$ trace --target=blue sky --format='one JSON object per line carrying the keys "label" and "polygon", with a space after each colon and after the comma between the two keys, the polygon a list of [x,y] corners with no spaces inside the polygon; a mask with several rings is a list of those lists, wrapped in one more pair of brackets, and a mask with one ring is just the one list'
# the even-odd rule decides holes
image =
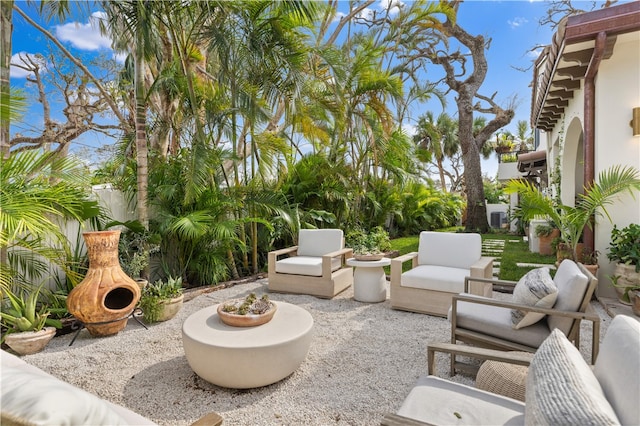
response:
{"label": "blue sky", "polygon": [[[524,1],[466,1],[460,7],[458,19],[462,27],[473,35],[481,34],[493,40],[487,54],[489,72],[480,93],[489,96],[497,91],[496,100],[503,105],[513,96],[517,96],[516,116],[507,128],[515,133],[517,120],[529,121],[532,72],[530,68],[538,52],[531,52],[534,46],[550,43],[552,32],[550,28],[539,26],[538,21],[547,9],[547,2],[523,0]],[[102,37],[86,16],[80,20],[68,19],[65,23],[43,22],[24,1],[16,1],[17,5],[53,33],[75,54],[89,54],[93,52],[101,52],[113,56],[110,50],[108,40]],[[23,53],[34,54],[41,53],[48,49],[48,44],[40,32],[26,23],[22,17],[14,12],[13,54]],[[11,84],[18,87],[23,85],[26,76],[17,69],[12,67]],[[493,177],[498,166],[495,160],[483,163],[483,173]],[[429,103],[426,108],[432,109],[436,116],[442,111],[439,102]],[[33,119],[41,115],[39,106],[35,105],[28,115]],[[452,99],[446,109],[450,114],[455,115],[455,106]],[[426,110],[424,106],[413,111],[414,120]],[[427,78],[435,78],[437,70],[427,70]],[[372,8],[382,8],[388,0],[381,0],[385,3],[375,3]],[[527,68],[526,73],[514,68]]]}

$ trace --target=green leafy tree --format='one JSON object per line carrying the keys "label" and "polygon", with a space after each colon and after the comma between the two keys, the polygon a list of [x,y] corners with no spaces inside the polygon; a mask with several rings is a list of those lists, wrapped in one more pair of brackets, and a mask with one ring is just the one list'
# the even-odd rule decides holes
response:
{"label": "green leafy tree", "polygon": [[504,191],[504,185],[498,182],[494,179],[484,176],[483,179],[484,190],[487,202],[491,204],[508,203],[508,198]]}
{"label": "green leafy tree", "polygon": [[446,170],[443,162],[458,153],[460,147],[457,135],[457,124],[448,114],[444,113],[440,114],[437,119],[434,119],[433,113],[430,111],[418,119],[417,132],[413,139],[419,147],[429,152],[435,161],[440,178],[440,184],[443,192],[447,193],[447,187],[445,177]]}

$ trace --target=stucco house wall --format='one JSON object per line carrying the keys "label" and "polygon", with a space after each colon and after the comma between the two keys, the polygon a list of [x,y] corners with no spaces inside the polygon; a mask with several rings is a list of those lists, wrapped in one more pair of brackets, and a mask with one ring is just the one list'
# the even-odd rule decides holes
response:
{"label": "stucco house wall", "polygon": [[[600,66],[596,82],[595,161],[596,174],[615,165],[628,165],[640,170],[640,136],[633,137],[630,124],[632,108],[640,106],[640,31],[619,36],[611,59],[603,61]],[[640,194],[636,194],[635,199],[629,195],[624,195],[609,211],[613,223],[622,228],[632,223],[640,223]],[[607,219],[600,219],[595,234],[595,247],[601,253],[599,278],[607,283],[611,282],[607,277],[613,274],[615,265],[607,261],[606,254],[613,226]],[[613,291],[609,285],[606,289],[601,287],[598,294],[613,296]]]}
{"label": "stucco house wall", "polygon": [[[585,152],[585,105],[589,95],[585,89],[585,76],[593,57],[583,57],[581,61],[568,61],[570,56],[595,47],[597,34],[606,34],[606,45],[613,44],[613,49],[605,52],[604,56],[597,66],[597,73],[594,80],[594,140],[593,171],[596,179],[602,171],[618,165],[632,166],[640,171],[640,136],[633,136],[630,124],[633,107],[640,107],[640,12],[639,4],[628,4],[588,13],[580,18],[580,23],[569,20],[567,26],[567,39],[562,29],[555,35],[549,48],[545,53],[550,56],[538,60],[536,67],[532,114],[532,125],[540,130],[541,140],[547,144],[547,163],[550,184],[554,182],[555,165],[560,164],[561,199],[565,204],[574,205],[575,196],[583,190],[585,182],[585,165],[589,157]],[[615,292],[608,277],[613,274],[615,265],[609,262],[606,255],[613,226],[624,227],[632,223],[640,223],[640,193],[634,196],[626,195],[622,196],[607,208],[611,222],[606,217],[598,217],[594,231],[594,249],[600,253],[598,277],[600,283],[596,293],[600,297],[615,297]],[[548,101],[550,91],[559,89],[552,82],[556,80],[567,79],[566,74],[560,76],[559,69],[582,66],[570,79],[580,81],[580,87],[573,90],[573,96],[561,109],[561,114]],[[619,30],[618,24],[625,26],[624,30]],[[589,29],[595,29],[592,34],[588,34]]]}

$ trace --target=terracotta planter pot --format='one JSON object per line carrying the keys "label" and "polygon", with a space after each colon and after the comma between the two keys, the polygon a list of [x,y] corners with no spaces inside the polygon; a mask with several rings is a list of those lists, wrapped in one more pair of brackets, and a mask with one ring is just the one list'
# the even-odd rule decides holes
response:
{"label": "terracotta planter pot", "polygon": [[597,273],[599,265],[596,264],[596,265],[583,264],[583,265],[592,275],[597,276]]}
{"label": "terracotta planter pot", "polygon": [[56,327],[46,327],[38,331],[31,331],[7,334],[5,338],[5,343],[15,352],[20,355],[27,355],[36,353],[43,350],[56,333]]}
{"label": "terracotta planter pot", "polygon": [[631,303],[631,307],[633,312],[636,316],[640,316],[640,290],[635,290],[629,292]]}
{"label": "terracotta planter pot", "polygon": [[554,254],[551,244],[554,239],[560,236],[560,232],[558,229],[554,229],[549,235],[543,236],[538,236],[539,242],[539,253],[542,255],[550,256]]}
{"label": "terracotta planter pot", "polygon": [[94,336],[106,336],[115,334],[125,328],[129,317],[133,311],[140,297],[140,287],[133,279],[126,275],[119,264],[118,253],[118,246],[120,231],[100,231],[96,232],[87,232],[83,234],[89,257],[89,269],[83,281],[70,292],[67,298],[67,307],[69,312],[85,325],[88,331]]}
{"label": "terracotta planter pot", "polygon": [[[557,265],[558,265],[565,259],[573,259],[573,250],[569,248],[566,244],[560,243],[557,247],[556,253]],[[577,253],[582,253],[584,249],[584,243],[577,243],[576,247]],[[580,259],[577,260],[580,261]]]}

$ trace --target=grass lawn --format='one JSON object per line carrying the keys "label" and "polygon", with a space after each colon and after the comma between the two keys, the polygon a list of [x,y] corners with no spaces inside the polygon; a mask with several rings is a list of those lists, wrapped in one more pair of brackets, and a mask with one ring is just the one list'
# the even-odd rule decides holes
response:
{"label": "grass lawn", "polygon": [[[553,265],[556,260],[556,256],[544,256],[537,253],[529,252],[528,243],[523,241],[522,236],[512,235],[500,233],[482,234],[482,240],[505,240],[504,250],[500,262],[500,271],[499,278],[505,280],[517,281],[527,272],[535,267],[519,267],[516,263],[541,264],[548,264]],[[391,240],[392,250],[397,250],[400,255],[419,250],[418,249],[419,236],[414,236],[410,237],[404,237]],[[410,262],[405,262],[403,270],[407,271],[410,267]]]}

